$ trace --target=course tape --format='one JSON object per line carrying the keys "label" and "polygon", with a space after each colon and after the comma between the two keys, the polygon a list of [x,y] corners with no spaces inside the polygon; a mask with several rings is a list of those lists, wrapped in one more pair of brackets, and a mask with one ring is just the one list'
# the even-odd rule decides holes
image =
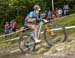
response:
{"label": "course tape", "polygon": [[[12,41],[17,40],[20,38],[18,37],[8,40],[3,41],[0,43],[8,42]],[[75,26],[68,26],[70,27],[65,27],[65,29],[70,29],[75,28]],[[61,28],[57,28],[55,29],[51,29],[54,30],[61,30]],[[43,31],[42,31],[41,34],[45,32]]]}

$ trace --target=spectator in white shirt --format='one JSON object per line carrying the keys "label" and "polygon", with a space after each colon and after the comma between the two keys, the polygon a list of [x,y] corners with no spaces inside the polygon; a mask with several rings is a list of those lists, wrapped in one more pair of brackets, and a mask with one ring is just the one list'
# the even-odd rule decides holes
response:
{"label": "spectator in white shirt", "polygon": [[61,8],[59,8],[58,11],[58,15],[56,16],[61,17],[62,16],[62,12],[63,12]]}

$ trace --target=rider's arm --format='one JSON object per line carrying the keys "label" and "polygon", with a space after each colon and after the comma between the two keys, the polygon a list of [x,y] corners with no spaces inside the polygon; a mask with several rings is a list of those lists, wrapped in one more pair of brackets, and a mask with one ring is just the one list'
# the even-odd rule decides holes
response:
{"label": "rider's arm", "polygon": [[37,19],[32,17],[34,16],[33,12],[30,12],[28,16],[28,22],[33,22]]}

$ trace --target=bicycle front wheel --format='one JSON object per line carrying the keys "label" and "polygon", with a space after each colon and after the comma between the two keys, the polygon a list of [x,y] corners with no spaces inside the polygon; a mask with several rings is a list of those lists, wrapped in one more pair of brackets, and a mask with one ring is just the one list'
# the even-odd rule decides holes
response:
{"label": "bicycle front wheel", "polygon": [[23,35],[20,36],[19,41],[19,47],[23,54],[24,53],[28,53],[34,50],[35,48],[34,40],[28,35],[23,34]]}
{"label": "bicycle front wheel", "polygon": [[46,29],[44,31],[44,38],[47,43],[49,46],[53,46],[55,44],[59,42],[62,42],[66,41],[67,37],[67,31],[66,30],[62,25],[53,23],[54,24],[48,24],[46,25]]}

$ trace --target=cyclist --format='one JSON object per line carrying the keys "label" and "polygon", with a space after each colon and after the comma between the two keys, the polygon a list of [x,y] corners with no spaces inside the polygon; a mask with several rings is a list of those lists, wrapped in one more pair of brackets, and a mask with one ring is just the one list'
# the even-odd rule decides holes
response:
{"label": "cyclist", "polygon": [[37,34],[38,32],[38,25],[36,24],[37,22],[35,21],[39,19],[39,15],[40,7],[39,5],[34,5],[34,10],[29,13],[25,19],[25,26],[31,29],[34,29],[34,39],[35,43],[40,43],[40,39],[39,41]]}

